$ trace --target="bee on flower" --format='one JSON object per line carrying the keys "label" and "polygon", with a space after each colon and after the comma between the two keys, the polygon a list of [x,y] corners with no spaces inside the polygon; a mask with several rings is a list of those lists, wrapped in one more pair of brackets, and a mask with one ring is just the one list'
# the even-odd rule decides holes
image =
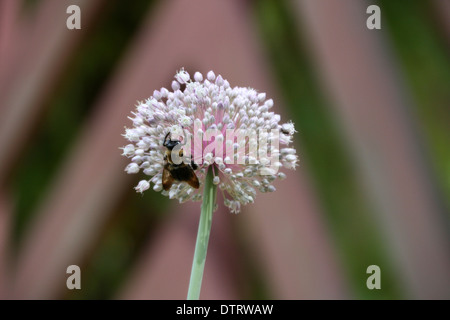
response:
{"label": "bee on flower", "polygon": [[266,95],[250,88],[233,87],[220,75],[216,76],[213,71],[208,72],[205,80],[201,73],[196,72],[192,79],[186,70],[180,69],[171,85],[171,91],[165,88],[153,91],[153,96],[138,104],[130,119],[133,123],[133,128],[126,128],[124,136],[130,143],[123,147],[123,155],[132,160],[124,170],[131,175],[141,171],[150,178],[139,182],[135,189],[141,193],[153,186],[154,190],[181,202],[201,200],[206,174],[210,166],[214,175],[213,182],[222,192],[225,205],[234,213],[239,213],[241,205],[254,202],[258,190],[262,193],[276,191],[273,185],[274,179],[282,179],[287,176],[280,169],[296,169],[298,158],[295,148],[289,146],[293,141],[293,136],[296,131],[293,122],[280,123],[280,116],[270,110],[274,104],[272,99],[266,99]]}

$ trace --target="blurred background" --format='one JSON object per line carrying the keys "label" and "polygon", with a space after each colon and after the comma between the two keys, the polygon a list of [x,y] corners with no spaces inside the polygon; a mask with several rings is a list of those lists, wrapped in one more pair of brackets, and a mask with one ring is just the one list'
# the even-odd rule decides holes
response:
{"label": "blurred background", "polygon": [[[125,1],[85,0],[0,0],[0,299],[182,299],[186,297],[198,223],[200,203],[179,204],[151,190],[139,195],[132,189],[143,176],[128,175],[123,171],[127,163],[119,148],[125,145],[124,127],[133,125],[127,118],[137,101],[150,97],[155,89],[169,87],[174,73],[183,66],[189,73],[215,71],[235,86],[251,86],[275,100],[275,111],[296,124],[295,145],[300,156],[300,166],[270,194],[261,194],[238,215],[229,214],[219,198],[219,209],[215,212],[201,295],[201,299],[450,299],[450,0],[369,1],[353,0],[331,1],[297,0],[223,1],[217,0]],[[368,30],[366,8],[373,3],[381,7],[381,30]],[[74,4],[81,8],[81,30],[66,28],[67,6]],[[81,290],[67,290],[67,266],[78,265],[81,269]],[[377,264],[381,271],[381,290],[366,288],[368,266]]]}

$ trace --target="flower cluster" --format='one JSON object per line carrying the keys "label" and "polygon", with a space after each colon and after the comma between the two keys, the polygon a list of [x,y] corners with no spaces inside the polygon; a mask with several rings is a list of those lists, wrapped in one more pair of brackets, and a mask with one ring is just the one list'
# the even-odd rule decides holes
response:
{"label": "flower cluster", "polygon": [[[137,105],[132,117],[133,128],[126,128],[124,136],[131,143],[123,147],[123,155],[131,159],[124,171],[133,175],[141,170],[151,178],[139,182],[135,189],[140,193],[150,188],[152,182],[154,190],[182,202],[190,200],[196,201],[201,200],[205,177],[209,166],[213,166],[214,182],[223,193],[224,203],[233,213],[240,212],[240,206],[254,202],[257,190],[263,193],[276,191],[273,182],[277,178],[282,179],[286,177],[284,173],[278,172],[280,168],[295,169],[298,159],[295,149],[290,147],[295,129],[292,122],[280,124],[280,116],[270,111],[273,105],[273,99],[266,99],[266,95],[250,88],[237,87],[231,88],[229,82],[210,70],[204,79],[202,73],[196,72],[192,80],[188,73],[182,69],[176,75],[171,85],[172,91],[162,88],[153,92],[153,96]],[[169,138],[190,143],[183,147],[184,154],[192,154],[192,160],[196,165],[195,174],[201,184],[197,190],[183,181],[174,181],[170,189],[165,192],[162,182],[164,167],[168,160],[163,157],[167,149],[163,145],[164,140],[170,132]],[[205,139],[209,132],[213,132],[215,147],[211,148]],[[238,130],[244,138],[239,140]],[[251,154],[245,150],[257,150]],[[230,137],[230,131],[236,135]]]}

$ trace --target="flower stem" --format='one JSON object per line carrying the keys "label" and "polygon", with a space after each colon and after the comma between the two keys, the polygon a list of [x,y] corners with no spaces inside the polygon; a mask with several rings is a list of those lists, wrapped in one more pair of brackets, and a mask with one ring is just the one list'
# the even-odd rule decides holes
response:
{"label": "flower stem", "polygon": [[201,286],[209,239],[212,221],[212,215],[216,200],[216,192],[217,186],[213,184],[213,177],[212,166],[210,166],[205,180],[205,184],[203,194],[203,200],[202,204],[198,231],[194,255],[189,286],[187,298],[189,300],[198,300],[200,295]]}

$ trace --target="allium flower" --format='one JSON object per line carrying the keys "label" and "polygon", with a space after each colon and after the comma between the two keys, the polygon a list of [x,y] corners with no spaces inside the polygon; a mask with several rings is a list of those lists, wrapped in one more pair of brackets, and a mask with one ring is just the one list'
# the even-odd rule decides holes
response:
{"label": "allium flower", "polygon": [[[280,116],[270,111],[274,103],[272,99],[266,99],[266,95],[250,88],[236,87],[232,88],[220,75],[216,76],[213,71],[208,72],[205,80],[201,73],[196,72],[191,80],[189,73],[182,69],[176,75],[171,85],[172,91],[162,88],[153,92],[153,96],[137,105],[132,117],[133,128],[126,128],[124,136],[131,143],[123,147],[123,155],[131,159],[131,163],[125,168],[126,173],[135,174],[141,170],[151,178],[139,182],[135,189],[140,193],[150,188],[152,182],[154,191],[162,191],[162,194],[183,202],[189,200],[197,201],[201,200],[205,177],[209,166],[213,166],[214,178],[213,182],[222,191],[225,205],[234,213],[239,212],[241,205],[253,203],[258,189],[262,193],[276,191],[272,183],[277,178],[282,179],[287,176],[278,170],[282,167],[295,170],[298,160],[295,149],[289,146],[296,131],[292,122],[280,124]],[[192,167],[201,185],[197,190],[183,181],[174,181],[169,190],[163,190],[162,178],[164,167],[168,160],[164,158],[167,148],[162,145],[166,137],[171,140],[180,142],[179,146],[183,151],[183,162]]]}

